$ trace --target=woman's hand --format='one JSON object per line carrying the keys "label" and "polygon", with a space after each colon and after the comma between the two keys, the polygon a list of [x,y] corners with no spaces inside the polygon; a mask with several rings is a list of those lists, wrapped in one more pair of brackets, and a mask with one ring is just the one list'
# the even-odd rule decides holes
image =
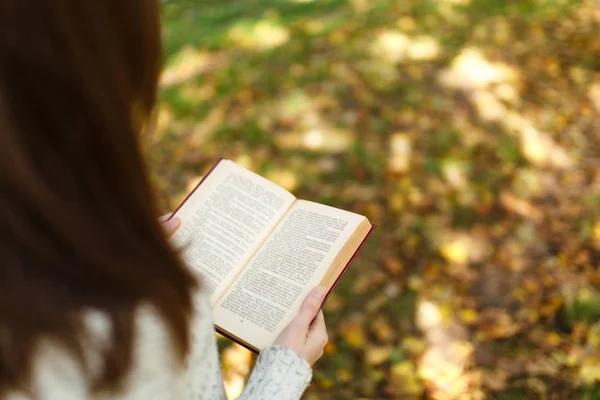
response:
{"label": "woman's hand", "polygon": [[176,232],[179,227],[181,223],[180,217],[174,216],[171,218],[172,214],[167,214],[159,218],[159,223],[160,221],[161,225],[167,236],[171,236]]}
{"label": "woman's hand", "polygon": [[323,314],[320,309],[327,290],[323,287],[317,287],[310,292],[301,306],[298,314],[281,333],[274,344],[289,348],[294,351],[308,362],[312,366],[323,355],[324,347],[328,341],[328,337]]}

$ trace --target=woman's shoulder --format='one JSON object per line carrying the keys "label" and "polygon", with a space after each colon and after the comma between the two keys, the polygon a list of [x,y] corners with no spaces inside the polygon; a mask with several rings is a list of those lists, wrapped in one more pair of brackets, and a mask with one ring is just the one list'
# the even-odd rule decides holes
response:
{"label": "woman's shoulder", "polygon": [[[84,360],[79,360],[65,347],[55,340],[45,339],[39,342],[35,354],[32,372],[32,392],[43,394],[40,398],[65,400],[90,398],[90,383],[104,371],[103,355],[112,341],[112,325],[109,317],[101,311],[87,309],[82,315]],[[185,367],[177,358],[168,327],[158,311],[152,305],[142,304],[136,309],[134,324],[134,343],[131,369],[127,377],[123,396],[113,398],[118,399],[173,399],[173,393],[182,393],[185,388]],[[201,291],[194,295],[195,312],[192,317],[190,329],[193,336],[206,335],[212,331],[212,326],[208,296]],[[28,398],[15,394],[8,400],[19,400]]]}

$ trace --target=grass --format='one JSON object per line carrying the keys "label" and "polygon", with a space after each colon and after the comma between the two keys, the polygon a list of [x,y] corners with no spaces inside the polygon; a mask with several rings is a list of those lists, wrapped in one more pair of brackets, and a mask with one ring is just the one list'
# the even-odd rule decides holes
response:
{"label": "grass", "polygon": [[[599,386],[581,387],[578,369],[565,362],[565,349],[589,350],[588,338],[578,338],[570,331],[576,321],[591,326],[600,318],[593,281],[598,248],[591,240],[599,214],[593,199],[600,199],[600,188],[592,182],[596,172],[586,160],[586,149],[600,148],[593,133],[597,127],[587,95],[600,67],[593,55],[600,51],[600,35],[590,6],[575,0],[512,1],[472,0],[460,5],[431,0],[392,1],[380,0],[169,0],[163,2],[166,70],[184,77],[161,91],[160,104],[163,120],[152,155],[157,183],[167,194],[171,208],[215,159],[222,156],[241,162],[260,173],[280,178],[298,197],[323,202],[368,216],[380,226],[335,292],[338,304],[326,313],[335,349],[320,364],[306,399],[402,398],[431,398],[438,381],[419,376],[422,356],[405,350],[401,344],[405,337],[417,337],[431,348],[426,331],[417,326],[417,304],[425,299],[438,301],[449,326],[461,326],[462,340],[476,347],[500,342],[511,348],[482,368],[472,360],[472,369],[486,373],[526,354],[543,363],[558,363],[560,373],[546,382],[550,394],[570,393],[584,400],[600,399]],[[546,138],[579,162],[568,172],[535,162],[514,130],[507,129],[502,120],[486,121],[473,93],[496,95],[514,88],[518,100],[501,99],[500,105],[542,131]],[[501,82],[474,90],[449,88],[440,83],[440,73],[447,71],[466,49],[476,49],[492,69],[496,63],[515,70],[517,83]],[[422,37],[439,47],[435,57],[421,59],[401,58],[389,63],[376,47],[386,32],[393,42],[386,51],[391,52]],[[570,291],[565,275],[593,296],[553,311],[531,323],[518,320],[524,311],[547,310],[550,297]],[[440,243],[457,233],[488,246],[464,266],[457,262],[440,250]],[[511,338],[493,337],[498,320],[483,318],[467,324],[457,318],[459,309],[473,310],[477,317],[500,309],[525,328]],[[407,171],[391,172],[390,162],[395,156],[391,138],[399,135],[409,139]],[[534,393],[526,381],[523,386],[497,392],[483,386],[489,398],[521,399]],[[524,194],[511,204],[501,201],[503,193],[515,194],[523,176],[536,181],[524,187],[542,186],[541,193]],[[366,365],[368,351],[390,349],[389,359],[377,366]],[[356,332],[346,327],[358,317],[367,343],[356,347]],[[387,339],[373,325],[386,320],[395,336]],[[561,343],[551,348],[542,339],[545,333],[558,333]],[[358,378],[332,388],[332,384],[349,375]],[[186,72],[207,60],[215,66]],[[567,327],[559,326],[560,313],[566,313]],[[535,210],[543,217],[539,222],[529,218]],[[561,120],[572,121],[568,127],[559,128]],[[316,141],[307,147],[309,132]],[[577,68],[583,78],[572,79]]]}

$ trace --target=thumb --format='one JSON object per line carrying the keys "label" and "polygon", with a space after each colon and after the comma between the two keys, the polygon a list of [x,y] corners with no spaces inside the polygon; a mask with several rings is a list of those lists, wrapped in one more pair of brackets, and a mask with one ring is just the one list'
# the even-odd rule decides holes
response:
{"label": "thumb", "polygon": [[324,318],[323,311],[319,311],[316,317],[312,323],[310,327],[307,340],[320,346],[324,346],[328,342],[328,338],[327,331]]}
{"label": "thumb", "polygon": [[179,227],[181,223],[181,222],[180,218],[171,214],[169,214],[160,218],[159,220],[161,224],[163,231],[168,235],[166,236],[170,236],[175,233]]}
{"label": "thumb", "polygon": [[308,330],[309,327],[319,312],[326,292],[326,287],[319,286],[312,290],[307,296],[303,302],[301,306],[297,316],[295,322],[303,327]]}

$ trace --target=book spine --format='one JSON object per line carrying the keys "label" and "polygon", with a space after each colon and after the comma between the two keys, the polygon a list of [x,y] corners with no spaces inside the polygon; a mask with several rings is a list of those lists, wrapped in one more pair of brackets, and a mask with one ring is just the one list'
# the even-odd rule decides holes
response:
{"label": "book spine", "polygon": [[254,347],[250,346],[224,330],[215,325],[215,329],[219,334],[233,342],[245,348],[253,353],[257,355],[260,353],[259,350],[255,349]]}

